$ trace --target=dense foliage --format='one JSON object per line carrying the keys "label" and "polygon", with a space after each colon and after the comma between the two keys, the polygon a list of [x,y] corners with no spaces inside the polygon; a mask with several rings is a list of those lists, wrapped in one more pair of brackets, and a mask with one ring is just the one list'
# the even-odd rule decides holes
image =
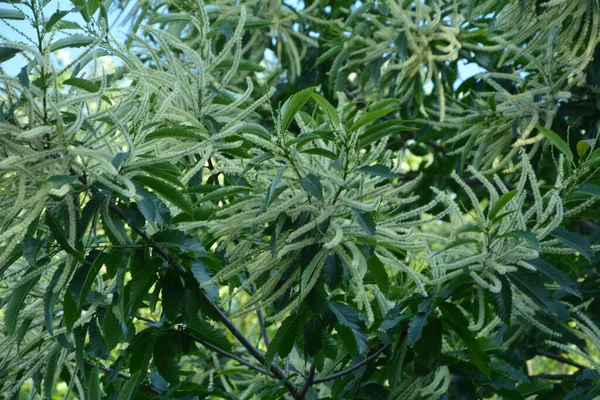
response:
{"label": "dense foliage", "polygon": [[[346,399],[458,399],[509,398],[595,399],[600,395],[600,213],[596,204],[600,195],[598,129],[600,113],[600,8],[597,0],[385,0],[379,1],[327,0],[290,4],[273,0],[70,1],[69,8],[51,9],[48,0],[4,1],[0,10],[0,63],[22,56],[22,70],[0,76],[0,398]],[[24,33],[24,26],[33,27],[35,38]],[[123,41],[114,29],[128,30]]]}

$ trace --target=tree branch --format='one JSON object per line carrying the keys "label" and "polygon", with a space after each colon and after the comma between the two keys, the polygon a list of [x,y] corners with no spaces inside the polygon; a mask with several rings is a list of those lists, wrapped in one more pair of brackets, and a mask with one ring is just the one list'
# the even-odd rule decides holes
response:
{"label": "tree branch", "polygon": [[531,379],[537,379],[556,380],[565,380],[576,379],[575,374],[537,374],[527,376]]}
{"label": "tree branch", "polygon": [[[200,299],[211,312],[215,314],[218,320],[223,324],[248,352],[252,356],[261,364],[265,363],[264,355],[250,343],[244,335],[233,323],[222,310],[211,301],[202,289],[200,292]],[[180,264],[170,256],[165,249],[155,243],[147,232],[142,229],[132,226],[128,224],[132,230],[136,232],[144,241],[148,242],[151,246],[160,256],[166,260],[170,267],[174,269],[182,278],[187,278],[188,274]],[[275,364],[271,362],[270,370],[277,379],[285,381],[284,385],[295,399],[299,399],[297,386],[292,382],[287,379],[289,377]],[[111,202],[108,207],[119,216],[123,221],[127,222],[126,216],[115,204]]]}
{"label": "tree branch", "polygon": [[558,354],[553,353],[542,350],[537,350],[536,348],[536,354],[539,355],[561,362],[561,363],[570,365],[575,367],[579,369],[583,369],[587,368],[587,367],[577,362],[562,356]]}
{"label": "tree branch", "polygon": [[380,348],[362,361],[344,370],[337,373],[333,374],[320,378],[314,379],[314,383],[321,383],[333,380],[348,374],[360,368],[371,361],[377,358],[380,354],[391,346],[391,343],[388,343]]}
{"label": "tree branch", "polygon": [[313,384],[316,367],[315,363],[313,362],[310,368],[308,376],[305,385],[300,389],[299,394],[300,398],[303,400],[308,390],[312,385]]}

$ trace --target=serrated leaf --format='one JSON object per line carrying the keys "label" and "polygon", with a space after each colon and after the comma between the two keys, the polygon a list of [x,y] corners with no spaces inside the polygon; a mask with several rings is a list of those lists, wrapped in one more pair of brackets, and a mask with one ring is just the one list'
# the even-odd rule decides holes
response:
{"label": "serrated leaf", "polygon": [[323,324],[320,318],[314,318],[309,321],[304,327],[304,350],[308,355],[313,356],[317,355],[321,350],[323,346]]}
{"label": "serrated leaf", "polygon": [[205,140],[205,136],[195,133],[194,134],[194,129],[186,126],[178,126],[174,127],[164,128],[157,129],[145,136],[144,140],[148,141],[149,140],[165,138],[179,138],[186,139]]}
{"label": "serrated leaf", "polygon": [[62,84],[70,85],[84,90],[90,92],[94,93],[99,91],[100,87],[96,84],[93,82],[86,79],[80,78],[70,78],[63,81]]}
{"label": "serrated leaf", "polygon": [[461,227],[457,229],[455,234],[457,235],[462,233],[473,232],[477,232],[482,233],[483,231],[479,224],[470,223],[468,224],[462,225]]}
{"label": "serrated leaf", "polygon": [[93,37],[80,34],[75,34],[62,39],[60,39],[53,43],[49,47],[49,51],[53,52],[64,48],[75,47],[80,47],[87,46],[93,43],[97,39]]}
{"label": "serrated leaf", "polygon": [[516,389],[520,394],[526,398],[544,392],[552,390],[554,386],[550,381],[541,379],[533,379],[533,380],[526,382],[517,385]]}
{"label": "serrated leaf", "polygon": [[[244,22],[244,29],[257,29],[267,27],[274,23],[255,16],[247,16]],[[240,21],[240,17],[236,16],[229,16],[218,20],[213,23],[213,27],[217,28],[225,24],[232,26],[237,26]]]}
{"label": "serrated leaf", "polygon": [[261,137],[267,140],[271,140],[271,136],[268,130],[261,125],[254,123],[247,123],[236,128],[236,134],[244,133],[248,133],[256,135]]}
{"label": "serrated leaf", "polygon": [[547,128],[543,127],[539,125],[534,126],[561,152],[570,160],[573,161],[573,155],[568,145],[558,134],[551,130]]}
{"label": "serrated leaf", "polygon": [[575,250],[585,257],[590,262],[593,257],[593,251],[587,240],[581,234],[574,232],[570,232],[565,230],[561,228],[556,228],[551,234],[557,238],[566,245]]}
{"label": "serrated leaf", "polygon": [[376,229],[376,225],[372,213],[356,209],[353,209],[355,215],[358,223],[363,229],[370,237],[374,236]]}
{"label": "serrated leaf", "polygon": [[182,309],[183,305],[183,301],[184,287],[180,277],[173,269],[169,269],[162,281],[162,306],[164,314],[168,320],[175,321]]}
{"label": "serrated leaf", "polygon": [[231,351],[232,345],[223,331],[215,327],[209,323],[196,318],[193,322],[186,327],[186,331],[205,342],[209,343],[226,351]]}
{"label": "serrated leaf", "polygon": [[271,204],[271,202],[275,200],[277,188],[280,180],[287,167],[283,166],[285,167],[280,168],[275,176],[268,189],[265,197],[265,201],[263,205],[263,210]]}
{"label": "serrated leaf", "polygon": [[309,174],[301,179],[300,183],[308,193],[314,197],[321,202],[324,203],[323,189],[321,184],[320,179],[317,175],[313,173],[309,173]]}
{"label": "serrated leaf", "polygon": [[[250,191],[250,188],[245,186],[227,186],[225,187],[220,187],[217,189],[199,199],[196,204],[199,204],[208,201],[218,200],[219,199],[224,198],[238,194],[247,193]],[[188,188],[188,193],[194,193],[195,187]]]}
{"label": "serrated leaf", "polygon": [[54,291],[64,270],[64,264],[60,264],[58,268],[55,271],[46,289],[44,297],[44,316],[45,326],[50,335],[53,335],[54,307],[58,294]]}
{"label": "serrated leaf", "polygon": [[104,339],[100,331],[98,326],[96,316],[89,322],[88,331],[89,335],[90,353],[94,357],[103,359],[107,359],[109,356],[108,348]]}
{"label": "serrated leaf", "polygon": [[131,400],[133,397],[134,391],[139,381],[141,376],[141,372],[139,371],[134,373],[119,390],[116,400]]}
{"label": "serrated leaf", "polygon": [[24,20],[26,15],[22,12],[18,10],[14,9],[0,9],[0,19],[15,20]]}
{"label": "serrated leaf", "polygon": [[382,117],[396,110],[395,108],[383,108],[385,109],[380,109],[369,112],[360,117],[357,121],[353,123],[350,129],[352,131],[356,131],[361,127]]}
{"label": "serrated leaf", "polygon": [[282,132],[288,129],[289,126],[298,112],[306,103],[310,98],[316,87],[310,87],[299,92],[291,96],[283,105],[280,111],[280,116],[281,124],[280,128]]}
{"label": "serrated leaf", "polygon": [[569,279],[567,275],[553,265],[540,258],[528,262],[532,265],[539,271],[555,282],[559,284],[561,288],[567,292],[572,294],[581,298],[581,294],[577,288],[576,283]]}
{"label": "serrated leaf", "polygon": [[302,313],[296,313],[287,317],[281,324],[269,346],[265,356],[265,365],[269,366],[272,362],[276,354],[277,354],[284,359],[292,350],[296,337],[299,333],[302,326],[305,320],[305,315]]}
{"label": "serrated leaf", "polygon": [[[21,284],[11,291],[6,305],[4,311],[4,323],[9,335],[11,335],[15,333],[17,326],[18,315],[26,299],[28,294],[36,284],[40,278],[40,275]],[[26,276],[29,272],[33,272],[33,267],[24,273]]]}
{"label": "serrated leaf", "polygon": [[430,318],[427,324],[423,327],[420,339],[414,344],[414,348],[420,359],[426,364],[431,363],[438,354],[440,354],[442,347],[442,322],[437,318]]}
{"label": "serrated leaf", "polygon": [[544,312],[553,316],[557,316],[557,308],[555,302],[552,300],[551,295],[545,287],[541,284],[536,276],[528,272],[522,270],[513,272],[507,274],[508,279],[524,294],[534,301],[540,308]]}
{"label": "serrated leaf", "polygon": [[191,15],[187,13],[165,13],[167,14],[162,14],[155,17],[151,19],[150,23],[154,24],[157,23],[161,23],[179,21],[191,21],[192,19]]}
{"label": "serrated leaf", "polygon": [[[339,116],[337,111],[325,98],[318,94],[313,92],[311,95],[312,98],[317,104],[325,113],[330,121],[335,125],[333,126],[339,126],[340,122]],[[318,66],[318,59],[316,64]]]}
{"label": "serrated leaf", "polygon": [[54,351],[51,355],[46,363],[43,382],[44,382],[44,397],[47,399],[52,399],[52,391],[56,384],[55,380],[56,376],[58,361],[60,352]]}
{"label": "serrated leaf", "polygon": [[89,378],[88,387],[88,400],[101,400],[101,393],[99,375],[99,364],[96,364],[92,370]]}
{"label": "serrated leaf", "polygon": [[139,210],[147,221],[163,226],[167,226],[171,220],[170,212],[166,206],[157,196],[150,192],[140,185],[136,185],[136,195],[142,198],[135,200]]}
{"label": "serrated leaf", "polygon": [[407,334],[408,332],[408,343],[412,346],[420,339],[422,335],[423,329],[428,323],[429,314],[425,313],[419,313],[411,319],[409,324]]}
{"label": "serrated leaf", "polygon": [[0,46],[0,63],[4,62],[12,58],[17,54],[21,52],[23,50],[14,48],[2,46],[1,48]]}
{"label": "serrated leaf", "polygon": [[595,185],[588,184],[584,184],[576,189],[575,191],[590,194],[594,196],[600,197],[600,187]]}
{"label": "serrated leaf", "polygon": [[494,220],[498,213],[518,194],[518,190],[513,190],[503,194],[496,202],[495,201],[490,210],[488,216],[488,220]]}
{"label": "serrated leaf", "polygon": [[357,172],[366,173],[374,176],[378,176],[390,179],[396,178],[399,176],[392,172],[390,168],[384,165],[380,164],[369,166],[365,166],[361,167],[356,170]]}
{"label": "serrated leaf", "polygon": [[357,312],[348,305],[337,302],[329,302],[328,309],[333,312],[339,323],[336,329],[340,335],[343,335],[342,329],[343,327],[347,328],[347,332],[352,338],[354,347],[359,354],[365,354],[368,349],[367,344],[367,336],[363,328],[364,323],[361,320]]}
{"label": "serrated leaf", "polygon": [[301,277],[301,283],[300,288],[301,298],[305,297],[307,293],[305,293],[307,287],[313,276],[315,270],[320,263],[321,265],[321,261],[328,251],[326,249],[322,249],[317,252],[311,261],[308,265],[304,270]]}
{"label": "serrated leaf", "polygon": [[203,245],[197,237],[178,230],[171,229],[169,230],[165,230],[155,233],[152,237],[156,243],[163,247],[169,247],[176,248],[185,253],[191,254],[197,257],[202,257],[208,255]]}
{"label": "serrated leaf", "polygon": [[64,231],[57,221],[50,213],[46,213],[46,221],[52,235],[62,249],[69,254],[75,257],[75,259],[83,263],[87,263],[87,262],[82,254],[70,245]]}
{"label": "serrated leaf", "polygon": [[129,368],[132,374],[139,372],[140,374],[140,379],[145,379],[149,363],[152,355],[157,333],[157,328],[147,328],[137,333],[131,341],[129,346],[127,349],[130,355],[130,363]]}
{"label": "serrated leaf", "polygon": [[334,160],[338,159],[338,155],[331,151],[326,149],[320,148],[313,148],[309,149],[300,151],[305,154],[308,154],[321,156]]}
{"label": "serrated leaf", "polygon": [[539,250],[539,242],[536,237],[532,232],[520,230],[514,230],[509,232],[502,236],[509,236],[524,239],[530,246],[536,250]]}
{"label": "serrated leaf", "polygon": [[180,189],[159,179],[153,178],[148,176],[138,175],[132,179],[149,188],[185,212],[190,212],[192,208],[187,197],[182,193]]}
{"label": "serrated leaf", "polygon": [[388,295],[390,278],[389,278],[384,265],[375,254],[368,260],[367,265],[368,271],[372,274],[379,288],[384,295]]}
{"label": "serrated leaf", "polygon": [[65,16],[70,13],[68,12],[70,11],[63,11],[59,10],[55,12],[54,12],[47,22],[46,21],[45,30],[47,32],[49,32],[52,28],[57,23]]}
{"label": "serrated leaf", "polygon": [[174,384],[179,381],[179,367],[177,355],[179,352],[177,346],[179,338],[174,335],[168,334],[162,334],[155,340],[153,354],[154,362],[161,376],[170,383]]}
{"label": "serrated leaf", "polygon": [[512,305],[512,290],[510,284],[506,278],[506,277],[502,275],[498,275],[499,280],[502,284],[502,290],[498,293],[490,292],[492,298],[492,302],[497,315],[508,327],[511,323]]}
{"label": "serrated leaf", "polygon": [[128,303],[126,307],[127,312],[131,315],[135,313],[139,307],[143,299],[157,279],[156,272],[163,263],[164,261],[160,258],[156,257],[148,261],[141,270],[132,270],[132,278],[127,285],[128,295]]}
{"label": "serrated leaf", "polygon": [[[203,284],[211,279],[211,274],[209,269],[206,265],[202,260],[197,259],[192,262],[192,272],[193,276],[199,284]],[[219,296],[218,289],[218,285],[212,285],[208,286],[204,286],[204,290],[211,301],[217,300]]]}
{"label": "serrated leaf", "polygon": [[472,335],[468,328],[469,322],[459,309],[453,304],[452,304],[446,302],[439,305],[439,307],[448,323],[459,336],[466,345],[470,359],[484,374],[489,375],[490,373],[490,368],[487,355],[483,351],[479,343]]}

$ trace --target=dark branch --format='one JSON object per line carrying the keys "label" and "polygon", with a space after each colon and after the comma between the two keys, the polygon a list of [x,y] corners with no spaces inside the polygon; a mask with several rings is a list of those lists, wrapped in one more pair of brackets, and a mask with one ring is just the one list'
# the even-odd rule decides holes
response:
{"label": "dark branch", "polygon": [[314,383],[321,383],[333,380],[348,374],[360,368],[376,358],[383,352],[392,345],[389,343],[380,348],[362,361],[344,370],[337,373],[333,374],[320,378],[314,379]]}
{"label": "dark branch", "polygon": [[[264,355],[250,343],[244,335],[233,323],[222,310],[211,301],[202,289],[200,292],[202,303],[214,313],[219,321],[223,324],[249,353],[253,357],[261,364],[265,363]],[[169,255],[165,249],[155,243],[147,232],[142,229],[129,225],[131,229],[137,233],[142,239],[150,244],[153,249],[164,259],[168,262],[169,266],[185,279],[188,275],[181,265]],[[289,381],[288,377],[281,368],[272,362],[269,369],[277,379],[284,380],[284,384],[290,393],[295,399],[299,399],[298,394],[298,389],[294,383]],[[109,204],[110,209],[118,215],[126,223],[127,219],[124,214],[113,202]]]}
{"label": "dark branch", "polygon": [[556,380],[565,380],[576,379],[576,374],[537,374],[527,376],[531,379],[537,379]]}
{"label": "dark branch", "polygon": [[558,354],[553,353],[542,350],[537,350],[536,348],[536,354],[561,362],[561,363],[570,365],[575,367],[579,369],[583,369],[587,368],[587,367],[577,362],[562,356]]}
{"label": "dark branch", "polygon": [[313,384],[316,367],[314,361],[310,368],[309,372],[305,385],[300,389],[299,393],[299,397],[303,400],[308,390],[312,385]]}

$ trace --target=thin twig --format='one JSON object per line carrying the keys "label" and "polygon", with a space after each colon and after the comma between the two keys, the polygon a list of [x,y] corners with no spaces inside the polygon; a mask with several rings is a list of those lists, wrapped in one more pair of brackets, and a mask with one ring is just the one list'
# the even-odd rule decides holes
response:
{"label": "thin twig", "polygon": [[364,365],[375,359],[383,352],[391,346],[391,343],[388,343],[380,348],[362,361],[344,370],[337,373],[333,374],[320,378],[314,379],[314,383],[321,383],[333,380],[346,375],[360,368]]}
{"label": "thin twig", "polygon": [[565,380],[576,379],[576,374],[537,374],[527,376],[531,379],[537,379],[556,380]]}

